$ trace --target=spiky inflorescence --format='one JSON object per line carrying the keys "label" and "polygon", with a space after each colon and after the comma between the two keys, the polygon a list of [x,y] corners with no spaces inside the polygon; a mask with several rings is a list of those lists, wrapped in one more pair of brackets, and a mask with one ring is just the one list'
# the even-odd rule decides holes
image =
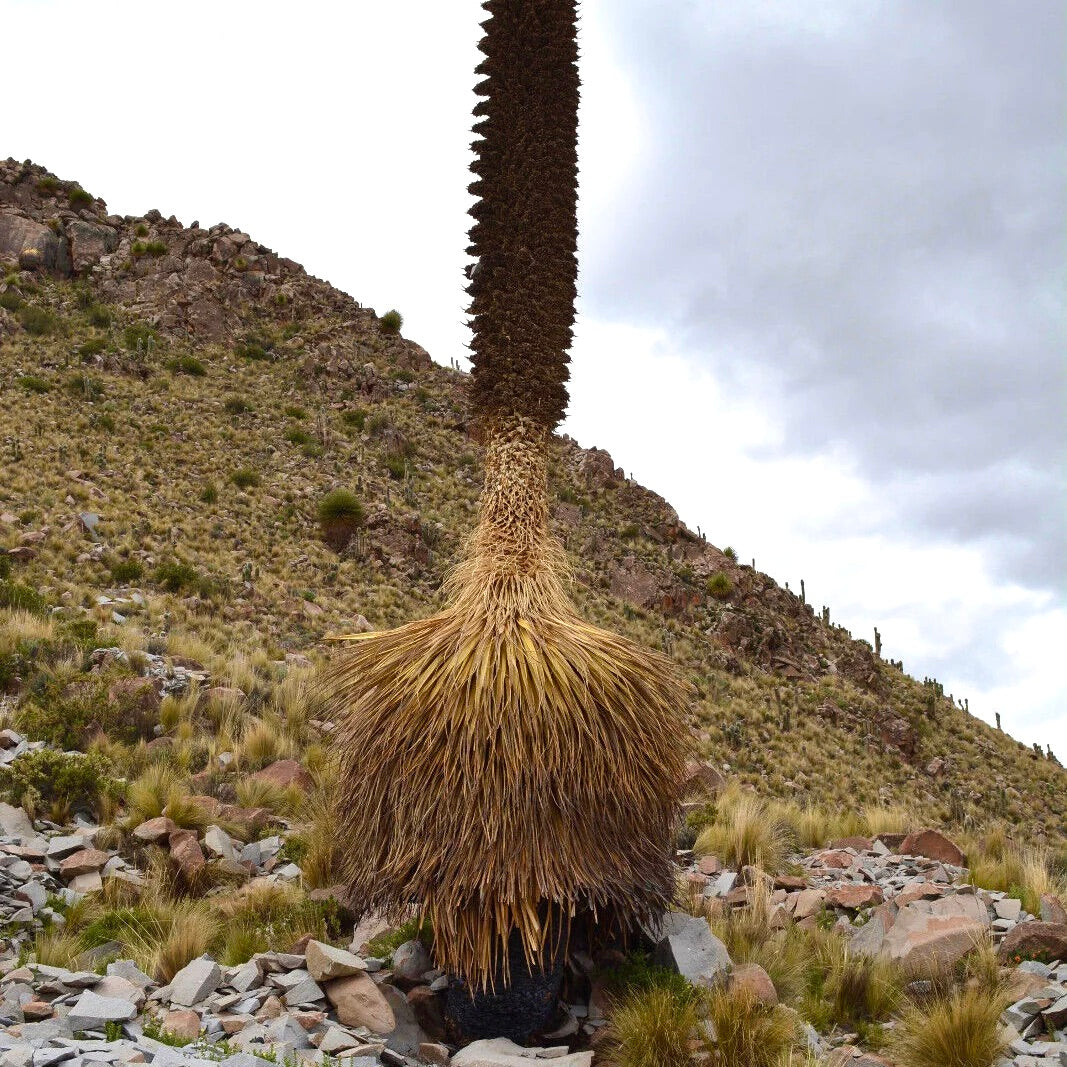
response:
{"label": "spiky inflorescence", "polygon": [[489,442],[481,515],[466,558],[450,579],[450,604],[438,615],[388,632],[358,635],[333,674],[341,766],[338,835],[346,842],[350,898],[360,909],[398,912],[416,901],[433,926],[438,963],[482,987],[501,971],[511,930],[520,930],[530,963],[551,961],[561,930],[546,921],[546,903],[566,918],[583,912],[630,930],[660,914],[673,896],[671,843],[684,764],[684,734],[678,713],[687,691],[664,658],[582,621],[565,593],[563,551],[548,532],[544,429],[515,418],[499,426]]}
{"label": "spiky inflorescence", "polygon": [[474,317],[472,349],[474,413],[479,420],[522,414],[551,430],[561,421],[567,402],[568,352],[572,335],[577,267],[577,117],[579,90],[575,0],[487,0],[486,34],[479,46],[486,57],[476,69],[484,77],[475,90],[486,98],[476,106],[475,180],[469,190],[477,196],[469,252],[477,258],[468,290]]}

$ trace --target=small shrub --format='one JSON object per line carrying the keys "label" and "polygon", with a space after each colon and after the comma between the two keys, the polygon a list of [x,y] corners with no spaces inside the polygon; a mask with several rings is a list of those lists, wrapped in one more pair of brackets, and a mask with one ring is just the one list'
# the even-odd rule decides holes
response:
{"label": "small shrub", "polygon": [[358,431],[362,432],[366,423],[366,411],[362,409],[355,409],[343,413],[342,420],[346,425],[353,428]]}
{"label": "small shrub", "polygon": [[729,598],[733,592],[733,584],[730,578],[724,572],[716,572],[709,577],[707,584],[707,591],[709,595],[718,600],[725,600]]}
{"label": "small shrub", "polygon": [[7,608],[14,611],[22,611],[37,615],[44,615],[48,607],[43,598],[31,587],[9,580],[0,580],[0,608]]}
{"label": "small shrub", "polygon": [[79,356],[83,362],[90,362],[95,356],[103,353],[106,348],[106,341],[102,338],[93,338],[79,346],[77,351]]}
{"label": "small shrub", "polygon": [[732,546],[727,546],[723,551],[723,555],[736,564],[738,557],[736,550]]}
{"label": "small shrub", "polygon": [[90,324],[95,327],[104,328],[109,327],[113,320],[114,315],[112,309],[100,304],[92,304],[87,311],[87,317]]}
{"label": "small shrub", "polygon": [[259,474],[255,471],[249,468],[240,468],[231,475],[231,482],[241,490],[245,490],[257,487],[261,484],[261,479]]}
{"label": "small shrub", "polygon": [[304,420],[308,418],[308,413],[306,409],[300,406],[294,405],[287,405],[284,409],[284,414],[288,417],[297,420]]}
{"label": "small shrub", "polygon": [[796,1031],[793,1017],[781,1006],[771,1007],[762,1003],[749,989],[731,991],[716,989],[708,997],[708,1015],[715,1037],[715,1044],[707,1046],[711,1063],[719,1067],[778,1067],[796,1042]]}
{"label": "small shrub", "polygon": [[720,811],[715,821],[700,834],[695,847],[698,854],[714,854],[730,867],[738,870],[744,865],[752,865],[771,873],[777,873],[785,863],[793,838],[788,826],[763,799],[753,794],[743,794]]}
{"label": "small shrub", "polygon": [[176,593],[190,591],[196,588],[201,582],[201,574],[190,564],[175,560],[159,564],[155,572],[155,580],[166,591]]}
{"label": "small shrub", "polygon": [[335,489],[324,497],[318,506],[318,520],[323,537],[327,544],[337,552],[343,551],[366,520],[366,511],[360,500],[352,493],[343,489]]}
{"label": "small shrub", "polygon": [[217,488],[214,484],[209,482],[202,489],[199,495],[200,501],[206,504],[215,504],[218,499],[218,492]]}
{"label": "small shrub", "polygon": [[126,327],[124,331],[124,342],[127,349],[131,351],[148,348],[158,343],[158,334],[152,327],[145,323],[135,323]]}
{"label": "small shrub", "polygon": [[225,411],[232,416],[236,416],[250,412],[254,409],[243,398],[236,396],[232,396],[227,398],[224,404]]}
{"label": "small shrub", "polygon": [[207,373],[207,369],[201,360],[190,354],[186,354],[167,361],[167,368],[173,371],[196,377],[204,377]]}
{"label": "small shrub", "polygon": [[34,375],[23,375],[16,379],[16,384],[25,391],[40,394],[48,393],[51,389],[50,383],[46,380]]}
{"label": "small shrub", "polygon": [[146,237],[149,233],[149,227],[144,223],[139,223],[135,228],[135,235],[138,237]]}
{"label": "small shrub", "polygon": [[312,440],[311,436],[304,430],[297,427],[293,427],[286,431],[286,439],[291,443],[298,445],[308,445]]}
{"label": "small shrub", "polygon": [[380,329],[385,333],[390,334],[398,334],[402,328],[403,322],[403,317],[395,308],[383,314],[379,322]]}
{"label": "small shrub", "polygon": [[110,567],[111,579],[116,583],[124,583],[135,582],[141,579],[143,575],[143,566],[139,561],[128,559],[114,562]]}
{"label": "small shrub", "polygon": [[39,192],[44,195],[49,195],[53,194],[59,189],[60,185],[59,180],[49,175],[47,175],[38,180],[36,187]]}
{"label": "small shrub", "polygon": [[1006,1044],[1000,1030],[1000,1016],[1006,1004],[1002,996],[992,995],[988,989],[973,988],[956,991],[925,1006],[910,1006],[901,1015],[890,1044],[893,1061],[901,1067],[992,1067],[1003,1054]]}
{"label": "small shrub", "polygon": [[10,765],[7,772],[0,780],[0,794],[10,803],[23,806],[32,813],[44,811],[69,813],[74,810],[83,809],[99,813],[109,800],[119,797],[120,791],[110,764],[100,756],[59,752],[48,748],[22,755]]}
{"label": "small shrub", "polygon": [[9,288],[0,294],[0,308],[9,311],[18,311],[23,305],[23,301],[21,296],[17,290]]}
{"label": "small shrub", "polygon": [[395,480],[403,480],[407,474],[408,468],[408,459],[404,454],[392,452],[384,457],[383,462],[391,478]]}
{"label": "small shrub", "polygon": [[68,199],[69,205],[73,208],[77,208],[90,205],[94,202],[93,196],[81,187],[75,184],[68,192]]}
{"label": "small shrub", "polygon": [[273,352],[273,342],[268,338],[258,334],[249,334],[236,344],[234,350],[236,355],[240,357],[257,360],[271,359]]}
{"label": "small shrub", "polygon": [[131,247],[131,253],[136,259],[146,255],[156,257],[164,255],[167,251],[167,247],[165,243],[159,240],[149,241],[150,242],[138,241],[134,242]]}
{"label": "small shrub", "polygon": [[19,312],[20,321],[24,329],[33,336],[42,336],[54,332],[58,324],[58,320],[55,314],[48,309],[30,305],[26,305],[21,308]]}
{"label": "small shrub", "polygon": [[65,384],[67,393],[73,397],[96,401],[104,395],[105,389],[104,383],[99,379],[82,372],[76,372],[69,375]]}

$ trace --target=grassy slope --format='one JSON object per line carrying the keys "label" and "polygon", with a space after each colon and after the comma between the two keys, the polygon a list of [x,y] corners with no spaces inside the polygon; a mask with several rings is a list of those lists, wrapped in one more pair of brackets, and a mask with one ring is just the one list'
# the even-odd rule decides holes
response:
{"label": "grassy slope", "polygon": [[[104,625],[103,640],[213,654],[216,669],[243,651],[278,659],[287,651],[318,653],[322,636],[362,616],[378,628],[433,610],[442,580],[473,522],[479,479],[480,450],[467,436],[463,375],[425,362],[417,346],[385,334],[373,314],[312,297],[327,287],[307,281],[285,305],[236,307],[233,313],[274,348],[267,361],[237,354],[234,336],[207,342],[173,330],[158,329],[146,353],[126,331],[141,321],[130,307],[106,302],[117,289],[94,281],[9,281],[24,305],[7,316],[10,325],[26,306],[48,308],[55,316],[46,333],[0,332],[0,511],[17,519],[0,525],[0,547],[16,547],[26,533],[46,532],[34,559],[16,564],[14,576],[70,616],[91,615]],[[588,617],[670,650],[698,686],[692,715],[702,753],[770,793],[851,808],[878,801],[910,803],[931,820],[948,824],[1006,818],[1029,838],[1064,835],[1067,773],[870,655],[869,647],[816,620],[794,595],[678,529],[669,506],[640,487],[592,471],[588,455],[564,439],[555,464],[559,527],[575,564],[575,594]],[[370,513],[366,531],[342,558],[322,544],[314,515],[321,496],[338,486],[355,490]],[[128,621],[116,627],[98,595],[124,596],[141,590],[148,604],[120,606]],[[179,562],[194,568],[184,591],[166,592],[158,568]],[[635,596],[624,579],[634,572],[656,579],[664,597]],[[76,524],[79,511],[99,512],[102,543],[95,545]],[[139,561],[144,577],[123,583],[112,578],[116,562]],[[729,576],[730,592],[718,598],[708,595],[707,578],[716,570]],[[260,484],[242,490],[231,479],[241,469],[255,472]],[[774,690],[791,709],[787,730]],[[101,353],[79,354],[94,339]]]}

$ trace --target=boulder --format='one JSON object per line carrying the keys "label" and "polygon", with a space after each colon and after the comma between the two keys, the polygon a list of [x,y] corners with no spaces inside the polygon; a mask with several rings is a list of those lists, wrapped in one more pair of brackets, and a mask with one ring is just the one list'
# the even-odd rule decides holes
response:
{"label": "boulder", "polygon": [[374,1033],[382,1035],[390,1034],[396,1028],[396,1020],[390,1005],[371,978],[364,973],[332,980],[326,987],[327,998],[336,1009],[338,1019],[345,1026],[365,1026]]}
{"label": "boulder", "polygon": [[594,1052],[588,1051],[568,1054],[565,1046],[544,1048],[524,1048],[505,1038],[498,1038],[473,1042],[455,1054],[451,1061],[452,1067],[536,1067],[540,1064],[546,1067],[592,1067]]}
{"label": "boulder", "polygon": [[360,974],[366,971],[365,962],[359,957],[348,951],[311,939],[305,949],[306,966],[312,978],[318,982]]}
{"label": "boulder", "polygon": [[920,856],[958,867],[965,866],[965,856],[961,849],[949,839],[938,831],[929,828],[908,834],[901,842],[898,850],[900,854]]}
{"label": "boulder", "polygon": [[428,951],[420,940],[414,939],[403,943],[394,950],[392,957],[392,968],[395,976],[410,984],[421,980],[423,974],[432,968],[433,964]]}
{"label": "boulder", "polygon": [[884,902],[884,895],[882,889],[876,885],[850,885],[833,887],[826,893],[826,902],[829,906],[852,910],[880,905]]}
{"label": "boulder", "polygon": [[145,821],[138,825],[132,832],[133,836],[144,843],[154,843],[163,838],[169,838],[170,834],[179,829],[171,819],[164,816],[160,816]]}
{"label": "boulder", "polygon": [[732,967],[732,962],[725,946],[712,932],[706,920],[675,911],[670,913],[663,919],[661,937],[655,952],[655,963],[674,969],[693,984],[711,987],[721,982]]}
{"label": "boulder", "polygon": [[988,936],[990,922],[985,905],[974,895],[955,895],[934,901],[916,900],[901,910],[881,941],[880,952],[899,961],[911,970],[930,966],[949,967],[970,952]]}
{"label": "boulder", "polygon": [[0,802],[0,831],[5,837],[22,838],[32,838],[36,836],[32,822],[24,809]]}
{"label": "boulder", "polygon": [[190,1007],[201,1002],[217,990],[223,981],[223,972],[216,962],[206,957],[201,957],[190,962],[175,975],[170,984],[171,1002],[181,1006]]}
{"label": "boulder", "polygon": [[1067,924],[1041,921],[1033,921],[1016,924],[1007,934],[998,949],[998,955],[1002,961],[1010,962],[1020,959],[1067,960]]}
{"label": "boulder", "polygon": [[192,1041],[199,1036],[201,1029],[201,1019],[198,1013],[190,1009],[177,1009],[165,1013],[160,1022],[160,1029],[166,1035]]}
{"label": "boulder", "polygon": [[72,269],[76,273],[81,274],[97,263],[101,257],[115,250],[118,245],[118,234],[111,226],[90,223],[80,220],[73,220],[67,224],[67,233],[71,248]]}
{"label": "boulder", "polygon": [[64,880],[69,880],[79,875],[98,872],[105,866],[111,857],[109,853],[93,848],[86,848],[74,853],[60,862],[60,873]]}
{"label": "boulder", "polygon": [[195,832],[191,830],[183,829],[172,832],[169,836],[169,844],[171,857],[178,866],[182,874],[188,879],[196,876],[206,865],[206,860]]}
{"label": "boulder", "polygon": [[1043,894],[1040,899],[1040,905],[1041,919],[1046,922],[1063,924],[1067,925],[1067,911],[1057,897],[1050,894]]}
{"label": "boulder", "polygon": [[17,261],[21,270],[53,272],[66,276],[71,274],[71,263],[69,247],[65,238],[47,226],[23,217],[0,211],[0,260]]}
{"label": "boulder", "polygon": [[826,901],[827,895],[822,889],[806,889],[799,892],[792,898],[792,912],[795,919],[800,920],[811,917],[820,911]]}

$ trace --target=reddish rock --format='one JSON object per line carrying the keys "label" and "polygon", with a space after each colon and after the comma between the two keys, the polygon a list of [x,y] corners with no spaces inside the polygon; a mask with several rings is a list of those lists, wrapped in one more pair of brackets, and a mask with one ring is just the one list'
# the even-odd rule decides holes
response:
{"label": "reddish rock", "polygon": [[863,836],[850,836],[835,840],[830,843],[829,848],[837,850],[852,848],[857,851],[866,851],[871,849],[873,843],[871,839]]}
{"label": "reddish rock", "polygon": [[171,1036],[191,1041],[199,1036],[201,1028],[201,1019],[197,1012],[190,1009],[168,1011],[163,1017],[160,1025],[162,1031]]}
{"label": "reddish rock", "polygon": [[801,876],[779,875],[774,878],[774,888],[787,891],[801,891],[807,888],[808,884],[807,879]]}
{"label": "reddish rock", "polygon": [[81,875],[100,871],[106,864],[110,858],[110,854],[93,848],[80,850],[60,862],[60,873],[65,881]]}
{"label": "reddish rock", "polygon": [[700,796],[715,796],[725,788],[727,783],[726,779],[722,772],[709,763],[696,761],[688,761],[685,768],[684,793],[685,797]]}
{"label": "reddish rock", "polygon": [[206,859],[198,841],[196,833],[191,830],[183,829],[172,832],[169,837],[170,855],[186,878],[195,877],[206,865]]}
{"label": "reddish rock", "polygon": [[900,854],[920,856],[959,867],[965,866],[965,856],[961,849],[937,830],[925,829],[907,835],[901,842],[898,850]]}
{"label": "reddish rock", "polygon": [[942,896],[946,888],[936,883],[920,882],[906,887],[893,898],[898,907],[903,907],[916,900],[927,900],[936,899]]}
{"label": "reddish rock", "polygon": [[169,838],[169,835],[178,829],[175,823],[169,817],[161,816],[147,820],[136,827],[131,833],[139,840],[148,843],[154,843],[163,838]]}
{"label": "reddish rock", "polygon": [[698,862],[698,870],[703,874],[707,876],[712,876],[720,874],[723,869],[722,864],[718,857],[714,855],[707,855],[700,858]]}
{"label": "reddish rock", "polygon": [[239,702],[244,700],[246,696],[245,692],[241,689],[237,687],[216,686],[205,690],[201,696],[201,702],[208,703],[215,701],[226,702]]}
{"label": "reddish rock", "polygon": [[52,1017],[53,1011],[51,1004],[41,1000],[34,999],[26,1002],[22,1006],[22,1012],[25,1020],[30,1022],[44,1020]]}
{"label": "reddish rock", "polygon": [[772,980],[765,970],[759,965],[755,963],[747,963],[734,968],[728,979],[728,988],[730,992],[747,992],[754,996],[760,1002],[769,1006],[775,1006],[778,1002],[778,995]]}
{"label": "reddish rock", "polygon": [[369,975],[361,974],[334,980],[326,986],[327,997],[337,1010],[338,1019],[345,1026],[365,1026],[375,1034],[391,1034],[396,1027],[395,1015],[387,1000]]}
{"label": "reddish rock", "polygon": [[879,905],[884,902],[884,896],[880,887],[876,885],[850,885],[836,887],[829,890],[827,894],[827,904],[836,907],[852,910]]}
{"label": "reddish rock", "polygon": [[813,857],[817,863],[825,868],[838,869],[848,869],[853,865],[855,857],[847,852],[839,850],[825,850],[818,853]]}
{"label": "reddish rock", "polygon": [[443,1040],[446,1035],[446,1031],[442,1001],[438,995],[430,991],[427,985],[419,985],[411,989],[407,994],[407,1000],[412,1009],[417,1023],[427,1036],[436,1041]]}
{"label": "reddish rock", "polygon": [[305,791],[313,786],[313,780],[309,772],[296,760],[284,759],[273,763],[252,775],[252,778],[269,782],[281,788],[287,788],[294,785]]}
{"label": "reddish rock", "polygon": [[1067,924],[1056,922],[1032,921],[1018,924],[1008,932],[998,949],[998,955],[1003,961],[1011,962],[1016,960],[1039,959],[1043,961],[1062,960],[1067,959]]}
{"label": "reddish rock", "polygon": [[905,833],[889,832],[883,832],[876,836],[875,841],[881,842],[890,852],[899,853],[901,843],[909,836]]}
{"label": "reddish rock", "polygon": [[790,896],[791,910],[795,918],[799,921],[813,916],[822,908],[826,898],[825,892],[820,889],[806,889]]}
{"label": "reddish rock", "polygon": [[958,894],[935,901],[917,901],[900,910],[880,945],[882,952],[913,970],[921,970],[934,966],[941,968],[951,967],[988,937],[989,921],[986,906],[974,895]]}

